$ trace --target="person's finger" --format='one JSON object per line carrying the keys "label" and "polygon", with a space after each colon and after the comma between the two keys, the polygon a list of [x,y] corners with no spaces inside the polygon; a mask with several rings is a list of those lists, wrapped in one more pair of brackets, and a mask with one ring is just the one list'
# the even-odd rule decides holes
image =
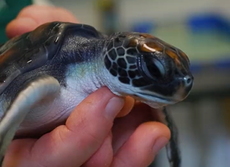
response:
{"label": "person's finger", "polygon": [[150,165],[152,161],[153,161],[155,156],[160,150],[160,149],[166,145],[170,137],[170,132],[168,128],[163,124],[158,122],[146,122],[139,126],[136,130],[118,151],[115,156],[112,164],[111,167],[125,167],[129,166],[142,167]]}
{"label": "person's finger", "polygon": [[18,15],[16,19],[12,20],[7,26],[6,28],[6,32],[8,37],[11,38],[17,35],[21,35],[22,34],[33,30],[40,25],[49,22],[55,21],[72,22],[77,22],[76,18],[69,11],[62,8],[55,7],[49,6],[39,6],[33,5],[31,6],[25,7]]}
{"label": "person's finger", "polygon": [[113,159],[113,155],[112,140],[112,135],[110,134],[105,140],[102,145],[92,157],[88,160],[87,161],[84,165],[81,166],[83,167],[110,167],[111,164]]}
{"label": "person's finger", "polygon": [[125,105],[124,106],[117,116],[118,117],[124,117],[125,116],[131,111],[135,104],[135,101],[132,97],[128,96],[125,98]]}
{"label": "person's finger", "polygon": [[[37,166],[34,163],[40,162],[44,166],[50,166],[61,167],[66,166],[70,167],[72,166],[76,167],[81,165],[85,162],[97,151],[104,141],[109,134],[111,128],[113,124],[113,120],[124,104],[124,99],[121,98],[114,95],[106,88],[101,88],[92,94],[76,107],[67,120],[65,125],[60,126],[55,129],[51,132],[43,136],[33,144],[19,148],[16,153],[21,153],[14,156],[16,160],[18,166]],[[12,156],[13,147],[10,148],[8,154]],[[26,153],[28,154],[26,157]]]}
{"label": "person's finger", "polygon": [[35,160],[36,161],[31,160],[31,150],[37,140],[35,139],[18,139],[13,141],[12,141],[4,157],[2,167],[27,167],[32,166],[37,167],[41,166],[40,162]]}

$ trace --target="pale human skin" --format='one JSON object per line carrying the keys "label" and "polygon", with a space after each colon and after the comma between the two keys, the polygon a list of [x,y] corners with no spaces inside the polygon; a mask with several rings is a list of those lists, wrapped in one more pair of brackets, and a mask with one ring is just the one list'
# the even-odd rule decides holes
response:
{"label": "pale human skin", "polygon": [[[150,112],[150,108],[143,104],[137,103],[131,98],[123,99],[112,94],[108,89],[104,87],[98,90],[90,95],[74,109],[64,125],[58,127],[37,139],[17,139],[12,142],[6,154],[3,166],[6,167],[83,167],[146,167],[153,161],[155,156],[161,148],[165,146],[170,137],[170,131],[163,123],[151,121],[155,119]],[[32,30],[38,26],[46,22],[57,21],[78,22],[74,16],[68,11],[64,9],[55,7],[35,6],[30,6],[23,9],[19,14],[17,18],[8,24],[6,31],[7,35],[11,38],[15,36]],[[119,116],[121,118],[115,118]]]}

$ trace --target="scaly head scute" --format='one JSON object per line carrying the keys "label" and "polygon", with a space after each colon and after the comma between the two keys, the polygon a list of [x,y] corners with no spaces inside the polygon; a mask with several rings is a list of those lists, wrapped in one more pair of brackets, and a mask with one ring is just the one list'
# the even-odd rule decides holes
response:
{"label": "scaly head scute", "polygon": [[139,33],[119,33],[112,36],[108,42],[104,59],[104,62],[107,69],[112,76],[118,79],[119,82],[124,86],[129,86],[133,88],[133,96],[137,97],[141,100],[149,102],[154,101],[165,103],[174,103],[183,100],[187,96],[191,89],[193,82],[193,78],[190,72],[189,67],[189,60],[185,53],[178,49],[172,46],[157,38],[147,34]]}

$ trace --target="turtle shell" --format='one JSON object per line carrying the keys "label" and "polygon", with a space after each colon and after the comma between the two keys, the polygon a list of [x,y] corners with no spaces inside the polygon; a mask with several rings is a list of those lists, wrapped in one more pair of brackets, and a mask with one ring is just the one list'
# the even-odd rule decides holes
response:
{"label": "turtle shell", "polygon": [[0,47],[0,94],[5,90],[10,83],[21,74],[31,71],[44,65],[48,61],[53,59],[60,49],[63,44],[66,33],[70,32],[70,33],[74,31],[74,36],[81,36],[87,38],[102,38],[103,36],[94,28],[88,25],[70,23],[58,22],[47,23],[42,25],[33,31],[24,34],[16,37],[10,40]]}

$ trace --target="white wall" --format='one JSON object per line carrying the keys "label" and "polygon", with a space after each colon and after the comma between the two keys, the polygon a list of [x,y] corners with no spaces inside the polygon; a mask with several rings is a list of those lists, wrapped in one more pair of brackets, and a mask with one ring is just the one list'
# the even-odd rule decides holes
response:
{"label": "white wall", "polygon": [[[125,28],[134,22],[138,20],[152,20],[156,21],[160,23],[169,22],[182,21],[187,18],[190,14],[204,12],[212,11],[219,12],[226,16],[230,18],[230,0],[170,0],[117,0],[120,4],[119,18],[122,26],[121,28]],[[81,22],[90,24],[100,29],[98,12],[96,6],[96,0],[49,0],[57,6],[61,6],[73,12],[76,16]]]}
{"label": "white wall", "polygon": [[63,7],[71,11],[78,19],[81,23],[89,24],[95,27],[100,28],[98,21],[98,16],[96,8],[95,0],[50,0],[54,5],[58,6]]}

